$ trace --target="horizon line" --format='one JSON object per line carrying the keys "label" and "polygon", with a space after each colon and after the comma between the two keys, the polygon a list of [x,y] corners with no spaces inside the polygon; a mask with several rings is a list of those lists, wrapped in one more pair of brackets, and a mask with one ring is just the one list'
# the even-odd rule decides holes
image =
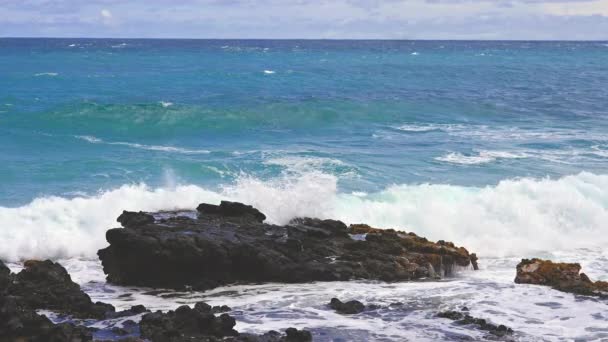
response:
{"label": "horizon line", "polygon": [[297,40],[302,41],[475,41],[498,42],[608,42],[608,38],[604,39],[515,39],[473,39],[445,38],[438,39],[436,38],[201,38],[179,37],[97,37],[75,37],[77,36],[67,37],[35,36],[0,36],[0,39],[94,39],[137,40],[248,40],[252,41],[256,40],[277,41],[293,41]]}

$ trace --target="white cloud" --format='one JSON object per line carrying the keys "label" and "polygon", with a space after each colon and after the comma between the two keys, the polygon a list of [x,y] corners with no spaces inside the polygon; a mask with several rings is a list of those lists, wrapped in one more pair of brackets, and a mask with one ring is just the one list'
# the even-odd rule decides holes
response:
{"label": "white cloud", "polygon": [[116,0],[0,0],[0,35],[47,35],[50,30],[57,36],[138,37],[246,38],[355,38],[470,39],[608,39],[608,0],[185,0],[181,1],[167,0],[130,1]]}
{"label": "white cloud", "polygon": [[109,10],[105,9],[102,9],[100,13],[102,17],[107,19],[112,18],[112,14]]}
{"label": "white cloud", "polygon": [[608,0],[595,0],[597,1],[592,1],[580,3],[549,3],[549,2],[542,4],[545,11],[551,14],[561,16],[565,16],[582,15],[586,16],[593,15],[599,15],[608,16]]}

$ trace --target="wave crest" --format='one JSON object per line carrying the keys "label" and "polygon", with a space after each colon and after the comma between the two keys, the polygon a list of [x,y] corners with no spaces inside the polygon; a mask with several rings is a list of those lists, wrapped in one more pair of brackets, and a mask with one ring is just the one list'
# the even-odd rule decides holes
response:
{"label": "wave crest", "polygon": [[243,175],[233,184],[224,186],[220,191],[213,191],[194,185],[179,185],[172,187],[153,189],[143,184],[127,185],[92,196],[72,198],[50,197],[39,198],[24,206],[16,208],[0,207],[0,259],[14,261],[31,258],[65,258],[76,257],[95,258],[96,251],[106,245],[104,237],[107,229],[118,226],[114,219],[124,210],[153,210],[193,208],[201,202],[217,203],[223,199],[241,201],[253,205],[266,214],[270,223],[283,224],[297,216],[309,216],[340,219],[347,223],[367,223],[376,227],[405,229],[434,240],[442,239],[450,240],[484,256],[531,256],[540,251],[564,250],[602,245],[608,242],[604,226],[608,219],[608,175],[597,175],[585,172],[557,179],[517,179],[505,180],[494,186],[472,187],[438,184],[396,185],[376,193],[338,193],[336,176],[318,172],[308,173],[266,181]]}

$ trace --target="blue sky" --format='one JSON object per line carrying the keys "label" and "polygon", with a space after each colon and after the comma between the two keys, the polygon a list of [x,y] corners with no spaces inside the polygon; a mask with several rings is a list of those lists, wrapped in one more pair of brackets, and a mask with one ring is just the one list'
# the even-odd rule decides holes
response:
{"label": "blue sky", "polygon": [[106,0],[0,0],[0,36],[89,37],[194,38],[290,38],[413,39],[523,39],[608,40],[608,0],[332,0],[154,0],[140,1]]}

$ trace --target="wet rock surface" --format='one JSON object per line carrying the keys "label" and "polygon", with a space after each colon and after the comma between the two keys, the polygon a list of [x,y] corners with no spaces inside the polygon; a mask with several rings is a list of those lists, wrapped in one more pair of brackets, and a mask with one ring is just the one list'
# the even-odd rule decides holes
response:
{"label": "wet rock surface", "polygon": [[374,228],[364,225],[347,226],[340,221],[305,218],[295,219],[283,226],[264,224],[265,215],[254,208],[240,203],[223,202],[219,205],[204,204],[198,205],[198,216],[169,215],[163,211],[163,218],[157,219],[154,213],[124,212],[118,220],[126,227],[111,229],[105,234],[110,246],[98,252],[109,281],[115,284],[202,290],[233,283],[333,281],[357,279],[396,281],[423,279],[435,279],[453,274],[456,267],[469,267],[476,257],[470,255],[466,249],[444,241],[435,243],[414,234]]}
{"label": "wet rock surface", "polygon": [[[0,260],[0,341],[32,341],[36,342],[57,341],[79,342],[92,340],[92,332],[85,327],[75,325],[68,323],[54,324],[46,317],[37,313],[36,309],[53,307],[87,316],[91,314],[96,315],[99,307],[92,303],[82,291],[74,289],[67,273],[60,265],[50,262],[28,262],[25,269],[18,274],[12,274],[8,268]],[[60,289],[63,285],[67,288]],[[54,299],[52,295],[58,295]],[[65,300],[64,304],[59,302]]]}
{"label": "wet rock surface", "polygon": [[273,331],[267,333],[263,335],[241,334],[234,329],[236,322],[233,317],[225,313],[215,315],[214,308],[203,302],[198,302],[192,309],[188,306],[181,306],[174,311],[170,311],[166,313],[157,312],[144,315],[140,323],[141,336],[156,342],[207,341],[265,341],[269,342],[278,341],[306,342],[312,340],[312,335],[307,331],[290,328],[283,334]]}
{"label": "wet rock surface", "polygon": [[36,309],[45,309],[59,312],[79,318],[95,318],[100,319],[105,317],[106,313],[114,312],[114,306],[99,302],[93,303],[88,295],[81,290],[79,285],[73,282],[67,271],[60,265],[49,260],[42,261],[31,260],[24,263],[25,268],[13,277],[7,290],[10,295],[17,297],[22,305]]}
{"label": "wet rock surface", "polygon": [[358,301],[354,300],[343,302],[336,298],[332,298],[328,306],[339,313],[344,314],[355,314],[363,312],[365,309],[365,305]]}
{"label": "wet rock surface", "polygon": [[460,311],[444,311],[437,314],[437,317],[442,318],[446,318],[452,320],[455,324],[462,325],[474,325],[478,329],[486,331],[495,336],[502,337],[514,334],[511,328],[502,325],[496,325],[489,322],[484,319],[478,318],[473,317],[468,314],[468,308],[464,308]]}
{"label": "wet rock surface", "polygon": [[[113,306],[101,302],[93,303],[90,299],[70,277],[66,270],[60,264],[48,260],[44,261],[26,261],[23,270],[15,275],[0,261],[0,341],[66,342],[103,341],[109,337],[114,341],[137,341],[168,342],[195,341],[304,342],[312,341],[312,335],[308,331],[289,328],[284,333],[270,331],[262,335],[242,334],[233,329],[236,323],[235,318],[226,313],[232,310],[227,306],[211,306],[203,302],[198,303],[192,308],[183,305],[174,311],[150,313],[143,305],[134,305],[130,309],[116,312]],[[45,309],[69,318],[87,318],[83,320],[73,320],[82,324],[93,325],[102,321],[143,315],[139,324],[127,318],[121,326],[112,326],[100,335],[100,330],[67,322],[55,324],[48,318],[35,310]]]}
{"label": "wet rock surface", "polygon": [[524,259],[517,265],[515,283],[522,284],[532,284],[549,286],[557,290],[582,295],[596,296],[604,298],[608,298],[608,282],[598,281],[592,282],[586,274],[580,272],[582,267],[577,263],[555,263],[549,260],[535,259]]}

